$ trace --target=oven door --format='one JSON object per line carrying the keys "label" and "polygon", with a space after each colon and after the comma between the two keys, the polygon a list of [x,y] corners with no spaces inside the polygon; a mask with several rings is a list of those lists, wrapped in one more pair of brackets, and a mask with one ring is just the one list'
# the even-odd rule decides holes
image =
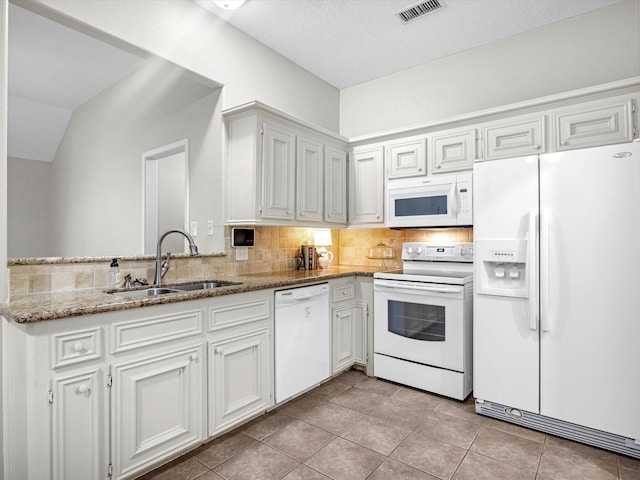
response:
{"label": "oven door", "polygon": [[374,279],[374,352],[392,357],[460,372],[464,372],[464,327],[464,285],[447,285],[418,282]]}

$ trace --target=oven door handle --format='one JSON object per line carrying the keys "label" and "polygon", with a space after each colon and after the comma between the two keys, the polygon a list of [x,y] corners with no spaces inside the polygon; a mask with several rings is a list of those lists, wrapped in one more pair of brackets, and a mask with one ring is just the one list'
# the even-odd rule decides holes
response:
{"label": "oven door handle", "polygon": [[401,290],[411,290],[431,292],[440,293],[451,293],[458,294],[462,292],[461,287],[449,286],[441,286],[414,284],[410,284],[406,282],[400,283],[389,282],[377,280],[374,284],[374,288],[376,286],[396,289]]}

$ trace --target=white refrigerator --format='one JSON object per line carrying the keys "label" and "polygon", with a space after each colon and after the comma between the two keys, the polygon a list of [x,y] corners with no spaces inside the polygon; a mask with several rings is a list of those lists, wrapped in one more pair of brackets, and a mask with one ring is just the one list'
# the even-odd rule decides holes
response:
{"label": "white refrigerator", "polygon": [[640,142],[535,156],[477,162],[474,166],[474,394],[477,412],[640,458],[640,281],[640,193]]}

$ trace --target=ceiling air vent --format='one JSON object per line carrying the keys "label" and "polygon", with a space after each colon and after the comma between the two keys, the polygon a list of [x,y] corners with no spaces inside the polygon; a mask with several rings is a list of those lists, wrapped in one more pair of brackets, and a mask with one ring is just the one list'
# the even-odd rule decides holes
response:
{"label": "ceiling air vent", "polygon": [[429,0],[412,5],[407,8],[395,13],[403,22],[403,23],[407,23],[427,14],[443,8],[443,6],[439,0]]}

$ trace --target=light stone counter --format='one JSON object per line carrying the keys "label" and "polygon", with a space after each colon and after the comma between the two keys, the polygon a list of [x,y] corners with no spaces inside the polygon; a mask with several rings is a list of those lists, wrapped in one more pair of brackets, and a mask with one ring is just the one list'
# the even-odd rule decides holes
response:
{"label": "light stone counter", "polygon": [[219,275],[215,278],[196,279],[192,281],[227,281],[241,283],[236,285],[203,290],[166,294],[155,297],[127,298],[111,295],[104,289],[85,289],[56,292],[15,295],[11,298],[9,304],[0,304],[0,315],[18,323],[26,323],[121,310],[163,304],[272,288],[288,287],[346,276],[372,276],[374,272],[380,271],[380,267],[354,266],[337,266],[324,270],[303,271],[297,270],[272,272],[231,276]]}

